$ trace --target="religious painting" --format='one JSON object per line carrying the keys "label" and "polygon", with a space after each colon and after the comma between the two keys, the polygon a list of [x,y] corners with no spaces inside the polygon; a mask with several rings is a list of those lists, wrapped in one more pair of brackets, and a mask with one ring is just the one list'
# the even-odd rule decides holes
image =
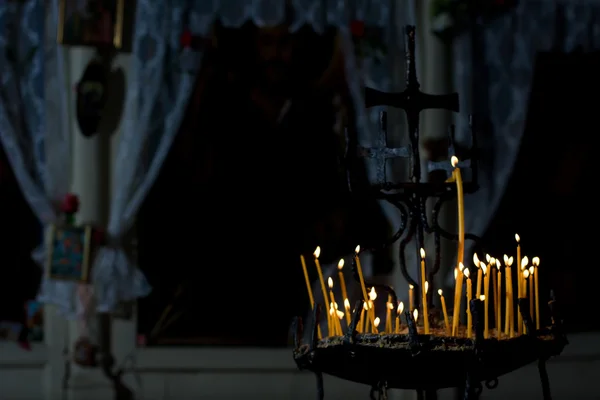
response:
{"label": "religious painting", "polygon": [[89,277],[90,267],[90,262],[92,255],[92,226],[76,227],[63,227],[53,226],[51,233],[47,270],[49,278],[61,280],[70,280],[82,282],[87,282]]}
{"label": "religious painting", "polygon": [[57,37],[59,43],[72,46],[113,47],[118,49],[122,48],[124,12],[124,6],[125,0],[60,0],[60,10]]}

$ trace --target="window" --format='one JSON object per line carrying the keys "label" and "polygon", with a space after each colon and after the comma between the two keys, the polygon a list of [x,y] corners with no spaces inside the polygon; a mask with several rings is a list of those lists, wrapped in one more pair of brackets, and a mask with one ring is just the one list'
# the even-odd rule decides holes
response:
{"label": "window", "polygon": [[150,344],[232,344],[277,346],[287,344],[289,325],[293,316],[306,313],[309,305],[299,259],[299,253],[312,253],[317,244],[323,247],[322,260],[332,262],[350,252],[373,225],[388,228],[375,203],[366,208],[350,199],[343,165],[344,135],[335,130],[337,93],[344,96],[343,89],[318,78],[340,78],[342,70],[326,77],[325,72],[332,59],[335,32],[328,32],[324,38],[306,29],[291,35],[286,28],[258,29],[248,26],[236,31],[218,30],[218,50],[207,54],[182,127],[158,178],[141,211],[138,222],[139,263],[155,289],[150,297],[140,300],[138,330]]}

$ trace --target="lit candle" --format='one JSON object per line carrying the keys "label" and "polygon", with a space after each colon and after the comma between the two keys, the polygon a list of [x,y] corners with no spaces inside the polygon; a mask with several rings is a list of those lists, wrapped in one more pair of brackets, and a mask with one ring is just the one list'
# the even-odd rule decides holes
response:
{"label": "lit candle", "polygon": [[340,259],[338,263],[338,273],[340,284],[342,294],[342,298],[345,299],[344,302],[346,321],[349,327],[351,320],[350,307],[346,308],[346,304],[345,303],[348,298],[345,281],[342,269],[343,269],[344,265],[344,259]]}
{"label": "lit candle", "polygon": [[[519,288],[520,292],[518,298],[526,298],[527,287],[526,285],[527,283],[525,277],[524,271],[525,271],[529,261],[527,255],[520,260],[519,267],[517,271],[517,278],[520,284]],[[518,315],[518,323],[517,327],[519,335],[524,333],[524,326],[522,316],[518,308],[516,311]]]}
{"label": "lit candle", "polygon": [[481,295],[481,291],[483,279],[482,271],[481,266],[483,263],[479,261],[479,260],[476,254],[474,254],[473,258],[474,266],[478,268],[477,274],[476,291],[476,298],[479,298]]}
{"label": "lit candle", "polygon": [[392,302],[392,296],[388,294],[388,301],[386,304],[386,318],[385,333],[393,333],[392,311],[394,308],[394,306]]}
{"label": "lit candle", "polygon": [[464,274],[467,279],[466,283],[467,287],[467,323],[467,338],[472,338],[472,316],[469,305],[470,305],[470,301],[472,300],[472,282],[470,278],[470,273],[469,269],[464,269]]}
{"label": "lit candle", "polygon": [[481,269],[483,270],[484,278],[484,295],[485,299],[484,304],[484,338],[489,338],[489,280],[490,274],[488,270],[488,266],[481,262]]}
{"label": "lit candle", "polygon": [[374,320],[375,322],[375,301],[377,297],[377,294],[374,287],[372,287],[370,291],[369,296],[370,301],[369,303],[370,311],[369,309],[370,316],[370,320],[373,321],[372,329],[372,333],[378,333],[378,325],[375,325]]}
{"label": "lit candle", "polygon": [[488,269],[491,275],[491,289],[493,293],[493,302],[492,307],[494,319],[494,322],[496,322],[498,313],[497,308],[498,303],[499,303],[498,299],[497,272],[497,268],[494,268],[495,266],[497,267],[497,260],[493,257],[490,258],[490,264]]}
{"label": "lit candle", "polygon": [[408,294],[409,300],[409,310],[413,310],[414,308],[414,301],[413,297],[414,295],[413,290],[414,292],[414,286],[411,284],[409,284],[409,296]]}
{"label": "lit candle", "polygon": [[496,311],[496,330],[497,338],[500,339],[502,328],[501,324],[502,322],[501,314],[502,308],[501,306],[502,302],[501,295],[502,291],[502,277],[501,264],[500,260],[496,259],[495,266],[496,264],[497,272],[496,270],[497,276],[496,301],[495,303]]}
{"label": "lit candle", "polygon": [[338,318],[337,319],[338,306],[336,300],[335,302],[335,298],[333,290],[333,280],[330,276],[328,279],[328,286],[330,290],[329,292],[330,294],[330,299],[331,303],[334,307],[335,314],[333,314],[333,323],[335,323],[338,334],[341,335],[342,333],[341,324]]}
{"label": "lit candle", "polygon": [[[523,276],[523,298],[527,298],[527,286],[529,275],[529,271],[528,269],[524,269],[522,274]],[[523,322],[523,329],[522,331],[524,334],[525,330],[525,326]],[[531,316],[531,311],[530,314]]]}
{"label": "lit candle", "polygon": [[452,173],[452,177],[447,182],[456,182],[458,212],[458,240],[457,263],[463,262],[464,256],[464,240],[465,235],[464,222],[464,197],[462,177],[460,169],[458,167],[459,159],[455,156],[451,156],[451,164],[454,169]]}
{"label": "lit candle", "polygon": [[453,310],[453,314],[452,335],[458,336],[458,330],[460,319],[459,315],[461,307],[462,294],[463,278],[463,274],[464,266],[462,262],[459,262],[458,266],[458,270],[455,277],[456,284],[455,291],[455,302]]}
{"label": "lit candle", "polygon": [[365,325],[366,319],[369,317],[365,317],[365,311],[368,311],[368,307],[367,303],[363,303],[363,309],[361,310],[360,321],[359,325],[360,327],[359,331],[362,333],[365,333]]}
{"label": "lit candle", "polygon": [[[413,312],[413,316],[415,323],[416,326],[417,324],[419,314],[418,309],[414,309]],[[418,327],[417,325],[417,329],[418,331]]]}
{"label": "lit candle", "polygon": [[380,323],[380,319],[381,318],[377,317],[374,319],[373,326],[373,333],[378,333],[378,329],[377,329]]}
{"label": "lit candle", "polygon": [[337,309],[337,322],[339,330],[339,335],[342,336],[343,336],[343,331],[341,327],[341,322],[344,318],[345,313]]}
{"label": "lit candle", "polygon": [[510,259],[507,255],[504,255],[505,268],[506,290],[505,319],[505,335],[513,338],[514,334],[510,331],[514,329],[513,302],[512,272],[511,267],[513,262],[513,258],[511,255]]}
{"label": "lit candle", "polygon": [[[367,303],[369,299],[365,284],[359,255],[360,253],[360,247],[358,244],[355,249],[355,258],[356,266],[360,282],[364,300]],[[372,324],[373,320],[371,320]],[[369,314],[371,313],[366,313]]]}
{"label": "lit candle", "polygon": [[422,306],[424,322],[424,330],[425,334],[429,334],[428,306],[427,304],[426,289],[425,287],[426,283],[425,257],[426,256],[425,251],[422,247],[420,250],[421,262],[421,282]]}
{"label": "lit candle", "polygon": [[446,335],[449,336],[451,335],[450,325],[449,322],[449,318],[447,312],[446,304],[442,289],[439,289],[438,292],[440,299],[443,313],[446,332]]}
{"label": "lit candle", "polygon": [[401,329],[401,318],[400,318],[404,310],[404,305],[402,301],[400,301],[397,308],[396,323],[395,329],[395,333],[399,334]]}
{"label": "lit candle", "polygon": [[[311,306],[311,309],[314,309],[314,298],[310,281],[304,256],[300,254],[301,264],[302,266],[308,293],[309,298]],[[318,338],[321,339],[322,337],[320,326],[318,326]]]}
{"label": "lit candle", "polygon": [[348,298],[345,298],[344,301],[344,306],[347,324],[349,327],[352,319],[348,317],[351,315],[351,306]]}
{"label": "lit candle", "polygon": [[530,313],[532,318],[535,318],[534,297],[535,297],[534,288],[534,279],[535,267],[532,265],[529,269],[529,291],[530,309]]}
{"label": "lit candle", "polygon": [[[518,303],[518,299],[521,298],[522,290],[521,264],[521,258],[520,237],[518,234],[515,234],[515,239],[517,243],[517,253],[516,257],[517,265],[516,275],[517,283],[517,305]],[[519,334],[521,333],[522,319],[521,314],[516,309],[517,317],[517,330]]]}
{"label": "lit candle", "polygon": [[535,305],[536,313],[535,311],[536,325],[536,329],[540,330],[540,323],[539,300],[539,277],[538,279],[539,271],[539,264],[540,260],[539,257],[535,257],[532,259],[532,263],[535,267],[536,271],[534,276],[535,294]]}
{"label": "lit candle", "polygon": [[[321,250],[318,245],[313,254],[314,255],[315,263],[319,278],[323,294],[323,298],[326,306],[328,303],[328,296],[322,271],[318,258],[319,258]],[[331,318],[328,318],[328,322],[327,326],[328,330],[328,334],[331,336],[333,328],[330,323]]]}

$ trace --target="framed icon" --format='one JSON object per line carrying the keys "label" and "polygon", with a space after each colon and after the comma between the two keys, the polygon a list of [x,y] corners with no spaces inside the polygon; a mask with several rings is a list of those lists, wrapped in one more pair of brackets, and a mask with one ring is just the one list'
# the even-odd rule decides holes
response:
{"label": "framed icon", "polygon": [[92,226],[74,227],[69,226],[65,227],[52,226],[50,234],[48,255],[47,262],[47,274],[49,278],[60,280],[69,280],[83,282],[87,282],[89,278],[93,252],[93,248],[92,238],[93,230]]}
{"label": "framed icon", "polygon": [[123,34],[124,8],[125,0],[60,0],[57,40],[60,44],[73,46],[108,47],[119,49],[123,46]]}

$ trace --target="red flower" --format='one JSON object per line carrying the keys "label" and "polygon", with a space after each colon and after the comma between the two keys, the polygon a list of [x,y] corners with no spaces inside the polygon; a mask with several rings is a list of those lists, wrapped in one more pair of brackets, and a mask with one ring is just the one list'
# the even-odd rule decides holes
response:
{"label": "red flower", "polygon": [[187,48],[191,47],[193,38],[192,34],[189,30],[185,30],[182,34],[180,39],[180,43],[183,48]]}
{"label": "red flower", "polygon": [[351,22],[350,27],[350,31],[353,37],[363,37],[365,33],[365,25],[363,21],[362,21],[355,20]]}
{"label": "red flower", "polygon": [[61,211],[66,214],[73,214],[77,212],[79,208],[79,200],[77,195],[71,193],[67,193],[69,194],[66,194],[61,205]]}

